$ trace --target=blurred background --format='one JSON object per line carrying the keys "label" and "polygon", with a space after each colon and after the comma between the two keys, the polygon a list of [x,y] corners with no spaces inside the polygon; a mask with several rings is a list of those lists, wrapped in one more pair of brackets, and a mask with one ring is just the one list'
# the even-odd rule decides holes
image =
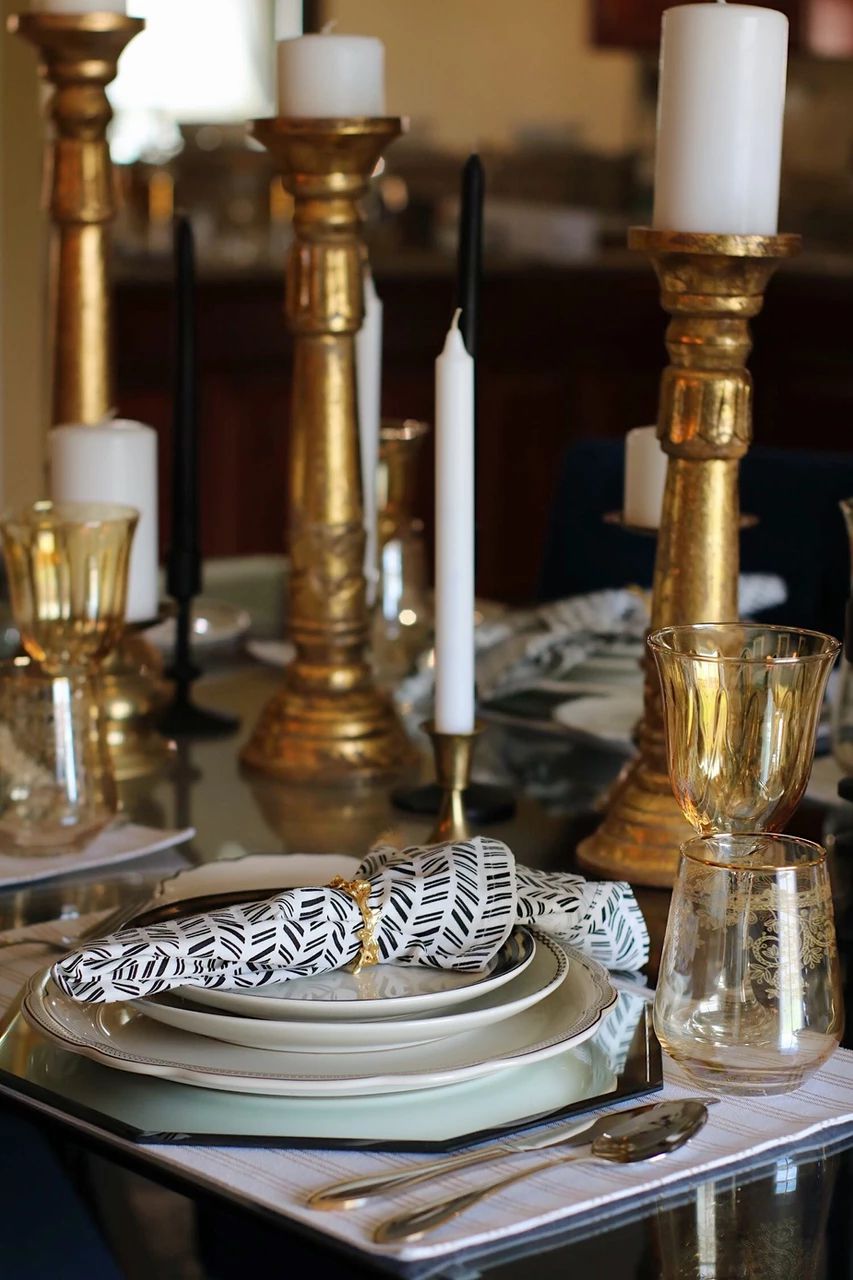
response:
{"label": "blurred background", "polygon": [[[386,42],[389,111],[410,117],[410,127],[376,178],[368,212],[372,265],[385,306],[384,412],[432,420],[433,365],[452,307],[459,168],[470,150],[481,152],[488,180],[478,448],[479,593],[518,604],[535,596],[562,461],[575,441],[614,439],[655,418],[664,324],[651,267],[624,248],[626,228],[650,219],[658,42],[663,2],[644,0],[315,0],[304,5],[306,31],[334,20],[338,31],[374,34]],[[161,434],[161,484],[167,484],[171,417],[171,217],[178,206],[192,214],[199,249],[204,552],[216,556],[286,551],[284,498],[289,412],[289,344],[282,317],[283,260],[290,236],[290,202],[244,122],[273,113],[275,0],[130,0],[129,12],[146,17],[149,29],[130,46],[111,94],[116,113],[111,140],[123,194],[115,245],[119,413],[154,424]],[[775,280],[755,329],[756,441],[765,446],[845,451],[853,415],[853,0],[786,0],[792,35],[780,228],[803,233],[807,251]],[[0,217],[2,486],[5,500],[30,498],[40,486],[47,382],[43,366],[46,241],[39,205],[42,124],[31,49],[5,36],[0,54]],[[431,468],[424,466],[418,505],[429,522]],[[21,5],[2,0],[7,15]]]}

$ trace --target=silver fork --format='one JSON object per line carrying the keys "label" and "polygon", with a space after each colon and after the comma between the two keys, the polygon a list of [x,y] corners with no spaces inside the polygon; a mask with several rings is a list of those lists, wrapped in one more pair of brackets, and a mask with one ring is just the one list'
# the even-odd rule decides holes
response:
{"label": "silver fork", "polygon": [[107,935],[115,931],[143,905],[148,901],[147,897],[141,900],[135,900],[131,903],[124,903],[104,917],[100,918],[79,933],[44,936],[42,931],[55,926],[60,921],[45,921],[12,938],[0,938],[0,949],[35,945],[62,952],[66,951],[90,940]]}

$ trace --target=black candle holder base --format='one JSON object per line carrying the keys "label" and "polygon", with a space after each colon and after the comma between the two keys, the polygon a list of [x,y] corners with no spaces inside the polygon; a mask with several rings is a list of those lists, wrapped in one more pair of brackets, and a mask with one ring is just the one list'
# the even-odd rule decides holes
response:
{"label": "black candle holder base", "polygon": [[[507,788],[495,785],[473,782],[463,793],[464,810],[466,818],[475,824],[487,824],[507,820],[515,814],[516,802],[513,793]],[[390,793],[393,805],[402,811],[425,817],[433,817],[439,813],[443,792],[436,782],[420,786],[397,788]]]}
{"label": "black candle holder base", "polygon": [[198,707],[187,699],[176,700],[161,715],[158,722],[159,731],[167,737],[177,739],[200,739],[222,737],[232,734],[239,728],[240,720],[235,716]]}

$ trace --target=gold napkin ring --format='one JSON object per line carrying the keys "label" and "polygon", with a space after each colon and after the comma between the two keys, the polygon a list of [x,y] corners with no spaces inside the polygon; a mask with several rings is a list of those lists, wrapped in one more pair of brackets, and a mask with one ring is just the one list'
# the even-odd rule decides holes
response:
{"label": "gold napkin ring", "polygon": [[368,880],[356,880],[348,881],[337,875],[329,884],[329,887],[343,891],[354,900],[362,916],[363,926],[357,935],[360,943],[360,950],[351,967],[351,972],[356,975],[366,966],[377,965],[381,959],[375,933],[379,921],[380,911],[369,908],[369,898],[372,887]]}

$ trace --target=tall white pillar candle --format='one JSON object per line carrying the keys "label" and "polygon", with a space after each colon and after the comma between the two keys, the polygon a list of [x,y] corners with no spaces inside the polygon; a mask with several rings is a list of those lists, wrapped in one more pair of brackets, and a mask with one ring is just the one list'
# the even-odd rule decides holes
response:
{"label": "tall white pillar candle", "polygon": [[78,15],[89,12],[109,12],[126,14],[126,0],[35,0],[31,7],[33,12],[57,13]]}
{"label": "tall white pillar candle", "polygon": [[383,116],[385,112],[384,44],[376,38],[356,35],[340,35],[330,32],[283,40],[278,43],[278,110],[281,117],[310,118]]}
{"label": "tall white pillar candle", "polygon": [[366,536],[365,555],[365,571],[368,605],[375,603],[378,577],[378,504],[377,491],[381,406],[383,307],[375,288],[372,274],[368,267],[364,277],[364,295],[365,311],[363,324],[356,337],[357,394],[362,482],[363,512]]}
{"label": "tall white pillar candle", "polygon": [[457,310],[443,350],[436,363],[436,465],[435,550],[436,572],[435,605],[435,729],[443,733],[472,733],[474,725],[474,362],[466,349],[458,325]]}
{"label": "tall white pillar candle", "polygon": [[659,528],[666,477],[668,457],[658,441],[656,425],[631,429],[626,435],[623,520],[628,525],[644,528]]}
{"label": "tall white pillar candle", "polygon": [[787,58],[788,20],[779,10],[717,2],[680,5],[664,12],[661,48],[653,227],[689,232],[775,234],[778,227],[779,187]]}
{"label": "tall white pillar candle", "polygon": [[156,618],[159,606],[158,547],[157,434],[151,427],[127,420],[115,420],[95,426],[68,425],[55,428],[50,434],[51,496],[57,501],[112,502],[136,507],[141,515],[132,546],[128,588],[127,621],[143,622]]}

